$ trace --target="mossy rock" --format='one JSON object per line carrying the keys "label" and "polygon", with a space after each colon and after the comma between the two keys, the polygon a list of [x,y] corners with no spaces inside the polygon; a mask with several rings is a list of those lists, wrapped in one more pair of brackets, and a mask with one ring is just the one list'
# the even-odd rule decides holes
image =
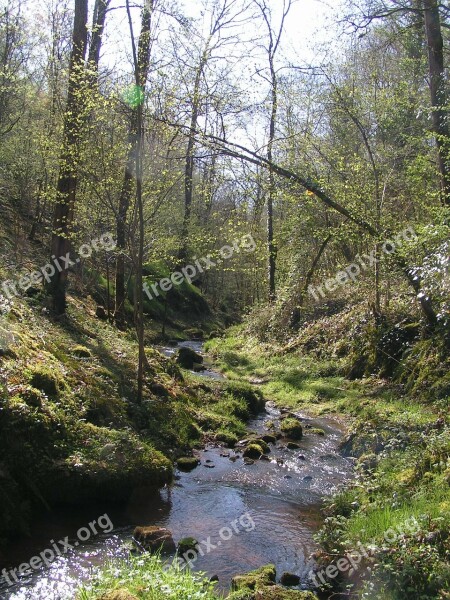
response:
{"label": "mossy rock", "polygon": [[277,439],[275,435],[267,434],[266,434],[261,437],[261,438],[264,442],[269,443],[275,444]]}
{"label": "mossy rock", "polygon": [[49,397],[58,397],[62,386],[62,379],[55,371],[43,365],[32,367],[29,380],[30,385],[34,388],[41,391]]}
{"label": "mossy rock", "polygon": [[270,448],[267,442],[262,438],[257,438],[253,440],[250,442],[259,446],[263,449],[263,453],[266,454],[266,453],[270,453]]}
{"label": "mossy rock", "polygon": [[87,348],[81,345],[76,345],[72,350],[72,354],[80,358],[91,358],[92,356],[91,351]]}
{"label": "mossy rock", "polygon": [[43,401],[45,397],[42,391],[37,389],[30,386],[28,386],[20,393],[20,397],[30,406],[38,408],[41,408]]}
{"label": "mossy rock", "polygon": [[287,444],[287,448],[290,450],[297,450],[301,448],[301,446],[295,442],[289,441]]}
{"label": "mossy rock", "polygon": [[186,537],[181,539],[178,543],[177,550],[179,555],[182,555],[190,550],[197,551],[198,547],[199,547],[199,543],[195,538],[191,537]]}
{"label": "mossy rock", "polygon": [[245,449],[243,453],[243,456],[247,458],[254,459],[259,459],[264,453],[264,451],[262,447],[258,444],[254,443],[250,443]]}
{"label": "mossy rock", "polygon": [[261,392],[248,384],[240,382],[227,382],[224,388],[225,392],[233,396],[244,400],[252,414],[257,414],[261,412],[265,409],[265,400]]}
{"label": "mossy rock", "polygon": [[254,591],[249,589],[250,588],[244,588],[233,592],[226,597],[226,600],[255,600],[255,593]]}
{"label": "mossy rock", "polygon": [[202,329],[193,327],[195,328],[191,328],[185,329],[183,333],[189,338],[187,339],[196,340],[203,340],[204,338],[204,332]]}
{"label": "mossy rock", "polygon": [[136,527],[133,533],[133,537],[146,551],[153,552],[171,553],[176,551],[176,547],[171,533],[167,528],[156,526],[146,526],[144,527]]}
{"label": "mossy rock", "polygon": [[323,429],[319,428],[310,428],[305,431],[309,434],[315,434],[321,436],[325,436],[325,432]]}
{"label": "mossy rock", "polygon": [[238,441],[238,437],[234,434],[229,432],[224,431],[220,431],[215,434],[215,440],[224,443],[227,447],[231,448],[235,447]]}
{"label": "mossy rock", "polygon": [[99,596],[97,600],[138,600],[138,598],[125,589],[119,589],[113,591],[107,592]]}
{"label": "mossy rock", "polygon": [[181,457],[177,459],[177,467],[182,471],[188,472],[191,471],[197,467],[200,463],[199,459],[195,457]]}
{"label": "mossy rock", "polygon": [[269,564],[243,575],[238,575],[232,578],[231,585],[233,591],[245,589],[252,590],[257,590],[265,586],[270,586],[275,585],[276,575],[276,569],[273,564]]}
{"label": "mossy rock", "polygon": [[193,369],[194,365],[203,363],[203,357],[190,348],[183,347],[178,350],[176,358],[177,364],[186,369]]}
{"label": "mossy rock", "polygon": [[285,436],[294,440],[298,440],[302,438],[303,434],[303,429],[301,423],[297,419],[293,418],[287,418],[282,421],[281,426],[281,431]]}

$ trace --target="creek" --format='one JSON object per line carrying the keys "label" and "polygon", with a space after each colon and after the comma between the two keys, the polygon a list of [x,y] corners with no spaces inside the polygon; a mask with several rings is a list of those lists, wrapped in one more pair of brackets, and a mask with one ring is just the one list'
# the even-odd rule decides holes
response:
{"label": "creek", "polygon": [[[232,450],[210,444],[197,452],[200,465],[189,473],[176,471],[173,483],[156,492],[142,489],[133,494],[126,507],[108,509],[107,514],[114,527],[109,532],[103,531],[55,560],[49,567],[23,575],[17,585],[9,586],[0,580],[0,599],[18,600],[71,600],[79,583],[90,578],[93,570],[114,556],[127,556],[125,548],[131,540],[134,527],[138,525],[161,525],[172,531],[175,542],[186,536],[196,537],[203,551],[193,563],[193,568],[219,577],[218,590],[227,591],[233,575],[251,570],[268,563],[275,563],[278,576],[285,571],[297,574],[302,579],[298,589],[308,589],[310,571],[314,565],[311,555],[317,547],[312,537],[321,525],[320,508],[325,497],[330,495],[352,477],[352,463],[338,454],[338,447],[344,433],[342,424],[331,418],[312,418],[296,412],[306,433],[298,443],[299,449],[288,449],[284,438],[271,445],[266,459],[246,465],[239,447]],[[105,506],[90,506],[85,508],[55,510],[34,523],[32,536],[10,544],[8,551],[8,564],[0,567],[16,567],[51,546],[50,540],[59,540],[71,535],[73,545],[76,531],[105,513]],[[269,433],[270,422],[278,429],[283,414],[269,401],[265,411],[247,423],[249,430],[261,435]],[[199,376],[221,378],[220,374],[208,367]],[[202,352],[201,342],[184,342],[197,352]],[[159,348],[167,356],[173,355],[177,348]],[[307,433],[309,428],[321,428],[325,434]]]}

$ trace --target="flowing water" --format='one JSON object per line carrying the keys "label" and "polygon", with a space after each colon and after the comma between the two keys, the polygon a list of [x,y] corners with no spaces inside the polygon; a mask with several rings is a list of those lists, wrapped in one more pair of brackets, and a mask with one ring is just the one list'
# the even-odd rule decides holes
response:
{"label": "flowing water", "polygon": [[[171,529],[175,542],[190,535],[199,541],[201,550],[192,564],[194,568],[219,577],[218,589],[227,590],[233,575],[251,570],[267,563],[275,563],[279,576],[284,571],[295,573],[301,577],[300,589],[308,588],[308,575],[314,564],[310,556],[316,547],[312,537],[321,524],[320,509],[322,498],[330,494],[351,477],[351,464],[336,452],[344,430],[338,422],[327,418],[310,419],[299,413],[304,428],[311,426],[323,429],[326,435],[307,434],[298,442],[300,449],[289,450],[283,438],[272,445],[268,458],[246,465],[238,448],[231,450],[209,445],[197,453],[201,465],[189,473],[177,472],[174,483],[157,492],[143,489],[134,491],[127,507],[120,510],[97,506],[75,510],[55,511],[35,523],[31,538],[20,540],[10,546],[6,561],[0,568],[16,567],[51,546],[51,541],[72,536],[69,543],[74,544],[76,531],[107,512],[114,529],[104,526],[102,532],[62,555],[47,568],[23,574],[16,585],[0,584],[0,598],[18,600],[64,600],[72,598],[79,582],[88,580],[95,568],[114,556],[127,556],[123,545],[131,540],[133,530],[136,525],[160,525]],[[280,413],[269,401],[265,412],[249,422],[249,429],[262,434],[268,432],[266,424],[271,421],[278,425]],[[201,342],[190,342],[190,347],[201,352]],[[208,369],[202,375],[217,377],[222,376]],[[175,348],[162,348],[166,355],[174,354]]]}

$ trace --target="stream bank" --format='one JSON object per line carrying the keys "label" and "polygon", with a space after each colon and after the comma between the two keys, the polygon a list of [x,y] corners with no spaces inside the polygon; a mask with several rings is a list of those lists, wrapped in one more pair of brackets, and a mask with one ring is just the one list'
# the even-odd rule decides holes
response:
{"label": "stream bank", "polygon": [[[336,421],[322,417],[313,419],[298,413],[305,435],[297,443],[298,448],[288,448],[285,438],[272,443],[266,459],[246,465],[239,444],[233,451],[211,443],[196,453],[201,464],[189,474],[177,470],[173,485],[167,485],[156,494],[144,489],[136,490],[125,509],[108,510],[108,516],[115,527],[109,532],[96,535],[59,558],[46,569],[24,574],[16,586],[0,589],[1,598],[17,600],[64,600],[72,598],[79,582],[91,579],[93,567],[100,566],[112,557],[124,557],[136,525],[159,525],[170,529],[176,542],[187,536],[193,536],[198,540],[210,540],[210,550],[196,560],[193,567],[219,577],[219,590],[226,591],[233,576],[273,562],[279,574],[289,570],[300,577],[299,590],[309,586],[309,572],[314,565],[309,557],[316,548],[313,535],[321,525],[320,509],[323,497],[331,495],[352,476],[352,463],[339,455],[337,450],[343,435],[343,427]],[[23,541],[11,546],[9,560],[12,565],[18,565],[48,546],[50,540],[67,535],[104,512],[101,507],[84,510],[55,513],[36,524],[34,537],[27,543]],[[271,403],[267,403],[265,412],[252,419],[248,424],[249,430],[260,436],[278,430],[284,415]],[[222,539],[219,532],[230,527],[233,533],[229,539]],[[242,515],[247,515],[246,523],[254,526],[229,527],[233,523],[242,523]]]}

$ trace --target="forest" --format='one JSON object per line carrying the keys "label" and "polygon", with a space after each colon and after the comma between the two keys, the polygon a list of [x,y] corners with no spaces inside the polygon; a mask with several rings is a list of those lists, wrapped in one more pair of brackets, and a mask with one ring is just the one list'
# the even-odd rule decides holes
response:
{"label": "forest", "polygon": [[450,85],[450,3],[438,0],[49,0],[0,0],[0,598],[6,600],[323,600],[450,600]]}

